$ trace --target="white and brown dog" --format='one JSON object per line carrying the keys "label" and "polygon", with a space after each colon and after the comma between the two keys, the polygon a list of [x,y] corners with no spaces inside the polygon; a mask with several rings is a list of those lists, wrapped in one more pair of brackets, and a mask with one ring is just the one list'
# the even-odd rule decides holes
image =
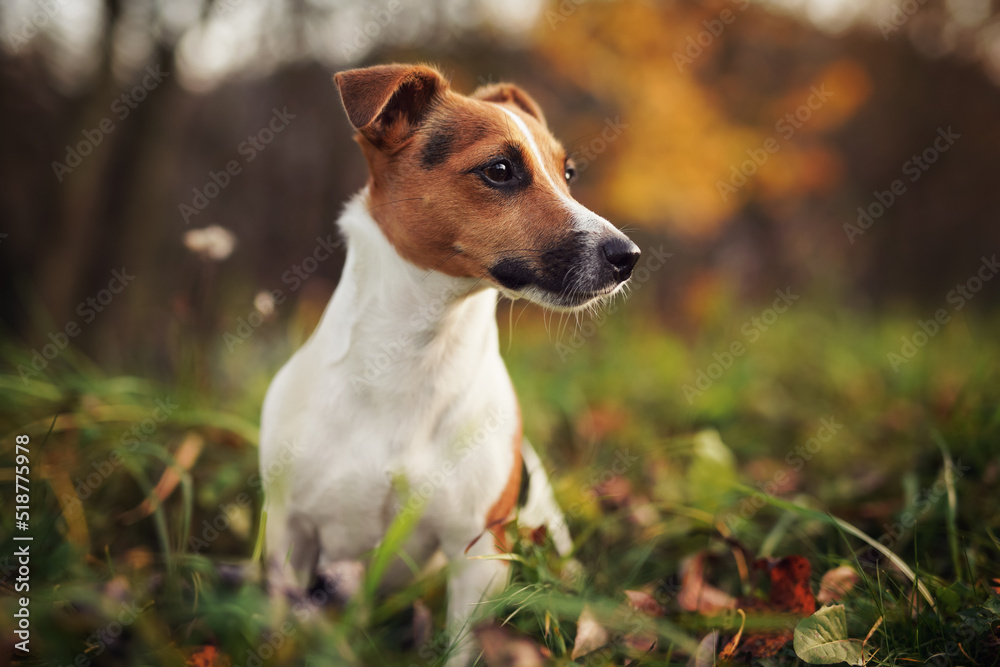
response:
{"label": "white and brown dog", "polygon": [[575,201],[568,190],[575,171],[564,149],[550,133],[540,108],[524,91],[508,83],[485,86],[468,97],[452,91],[441,74],[431,67],[399,64],[344,71],[334,78],[370,170],[368,184],[347,205],[338,223],[347,241],[347,259],[339,285],[314,334],[275,377],[263,405],[260,460],[266,495],[266,540],[271,586],[303,590],[318,574],[340,562],[358,560],[377,547],[400,512],[416,509],[419,517],[400,558],[381,581],[388,588],[413,578],[412,563],[424,564],[439,550],[449,559],[448,627],[457,644],[448,664],[468,663],[473,653],[466,631],[479,602],[506,579],[503,560],[469,558],[494,553],[522,492],[527,500],[518,512],[521,525],[547,525],[558,550],[565,555],[572,545],[541,463],[522,435],[518,402],[498,348],[497,293],[557,310],[574,310],[618,292],[628,279],[640,253],[638,247],[607,221]]}

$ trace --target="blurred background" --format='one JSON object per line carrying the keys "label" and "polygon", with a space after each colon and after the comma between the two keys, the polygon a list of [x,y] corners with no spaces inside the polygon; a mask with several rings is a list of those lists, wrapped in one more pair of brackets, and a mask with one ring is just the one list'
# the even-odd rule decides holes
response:
{"label": "blurred background", "polygon": [[[650,664],[682,664],[708,627],[736,627],[699,603],[703,573],[724,609],[760,607],[774,582],[747,565],[804,553],[815,576],[846,566],[866,583],[845,596],[852,638],[871,636],[881,664],[994,664],[1000,654],[1000,352],[996,255],[1000,246],[1000,4],[995,0],[507,0],[172,0],[3,0],[0,11],[0,280],[5,287],[0,307],[0,432],[31,435],[34,512],[37,654],[47,664],[226,664],[192,657],[210,649],[248,663],[268,625],[269,602],[249,570],[260,557],[261,497],[255,450],[261,400],[273,374],[312,330],[335,287],[345,256],[335,223],[344,202],[368,177],[331,78],[340,69],[397,61],[436,63],[460,93],[496,81],[515,81],[536,99],[581,171],[573,192],[584,204],[628,231],[644,251],[627,300],[575,321],[503,301],[498,310],[502,349],[521,400],[526,433],[543,455],[575,537],[583,575],[570,586],[543,535],[522,531],[511,592],[501,605],[530,649],[567,662],[582,625],[581,604],[615,610],[629,588],[653,592],[660,640]],[[383,604],[365,600],[344,623],[286,642],[281,665],[319,655],[321,664],[413,664],[429,640],[425,614],[443,617],[440,580]],[[11,592],[13,508],[0,495],[0,591]],[[95,638],[128,599],[147,609],[120,638]],[[900,553],[940,602],[932,615],[911,590],[914,575],[885,554]],[[618,665],[652,651],[633,636],[604,656]],[[0,645],[12,638],[12,597],[1,596]],[[780,664],[798,664],[787,635],[778,641]],[[3,466],[13,460],[12,437],[3,436]],[[849,540],[832,515],[857,527]],[[13,483],[14,467],[3,467],[0,482]]]}
{"label": "blurred background", "polygon": [[[1,277],[8,289],[0,313],[7,330],[32,345],[44,341],[46,331],[77,317],[76,305],[106,286],[114,268],[128,267],[136,282],[76,340],[103,363],[138,363],[126,342],[142,337],[150,370],[166,370],[178,326],[219,334],[252,309],[256,292],[285,287],[282,274],[313,251],[317,237],[331,233],[341,204],[365,181],[365,169],[330,78],[339,69],[393,61],[427,61],[439,65],[460,92],[497,80],[515,80],[539,100],[554,131],[584,168],[575,193],[587,205],[621,226],[637,230],[646,247],[663,243],[674,258],[650,284],[659,305],[652,314],[671,326],[707,316],[720,299],[747,299],[788,286],[831,291],[845,309],[877,310],[898,302],[934,305],[996,249],[1000,239],[995,192],[1000,137],[1000,18],[991,0],[744,0],[713,3],[561,0],[382,2],[321,1],[28,2],[9,0],[0,9],[0,121],[7,130],[0,165]],[[184,244],[185,232],[215,225],[231,232],[237,245],[217,267],[207,270]],[[341,255],[321,264],[277,318],[326,299],[338,277]],[[896,199],[864,229],[858,228],[859,208],[880,210],[876,191]],[[235,159],[241,172],[217,189],[211,177]],[[936,157],[934,143],[943,129],[958,138]],[[283,109],[290,116],[271,138],[267,125]],[[974,307],[997,302],[1000,290],[988,289]],[[890,185],[901,178],[906,193],[892,196]],[[929,150],[927,164],[909,162]],[[256,148],[246,142],[264,131]]]}

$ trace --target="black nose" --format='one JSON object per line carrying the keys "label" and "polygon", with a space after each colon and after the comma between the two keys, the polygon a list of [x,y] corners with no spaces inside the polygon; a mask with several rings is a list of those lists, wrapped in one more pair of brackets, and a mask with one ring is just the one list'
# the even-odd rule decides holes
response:
{"label": "black nose", "polygon": [[623,282],[629,278],[634,267],[640,256],[640,250],[634,243],[627,239],[621,238],[614,238],[603,243],[601,248],[605,257],[614,269],[615,275],[619,282]]}

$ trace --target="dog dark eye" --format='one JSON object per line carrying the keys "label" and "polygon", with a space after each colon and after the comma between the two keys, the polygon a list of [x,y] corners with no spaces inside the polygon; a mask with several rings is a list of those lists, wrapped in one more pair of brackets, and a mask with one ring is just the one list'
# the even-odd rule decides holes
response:
{"label": "dog dark eye", "polygon": [[565,168],[564,175],[567,183],[572,182],[576,175],[576,169],[570,165],[566,165]]}
{"label": "dog dark eye", "polygon": [[501,160],[491,164],[483,169],[483,173],[488,180],[497,184],[504,184],[509,182],[514,176],[511,164],[505,160]]}

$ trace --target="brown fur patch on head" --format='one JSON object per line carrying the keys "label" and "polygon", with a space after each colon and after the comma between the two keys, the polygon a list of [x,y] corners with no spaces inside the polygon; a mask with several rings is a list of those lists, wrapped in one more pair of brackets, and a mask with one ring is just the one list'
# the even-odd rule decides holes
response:
{"label": "brown fur patch on head", "polygon": [[497,83],[480,87],[469,97],[485,101],[511,104],[539,121],[543,126],[547,125],[541,109],[531,96],[518,86],[508,83]]}
{"label": "brown fur patch on head", "polygon": [[446,89],[448,84],[437,70],[427,66],[392,64],[344,71],[335,75],[334,80],[338,88],[350,122],[367,140],[380,149],[391,149],[405,139],[417,128],[436,97]]}
{"label": "brown fur patch on head", "polygon": [[[500,260],[514,256],[530,264],[537,263],[543,253],[567,238],[572,233],[569,212],[552,188],[553,174],[561,174],[565,152],[537,121],[518,110],[525,122],[534,124],[536,142],[544,152],[545,163],[539,165],[526,140],[499,106],[448,92],[441,96],[406,146],[393,153],[366,151],[371,165],[372,214],[401,255],[418,266],[462,277],[488,277],[488,269]],[[516,172],[520,185],[509,188],[490,187],[481,170],[499,160],[505,160]],[[567,188],[561,178],[556,187]]]}
{"label": "brown fur patch on head", "polygon": [[[344,103],[370,166],[371,214],[400,255],[417,266],[461,277],[482,278],[513,290],[532,283],[557,292],[580,252],[579,235],[573,224],[573,213],[566,204],[569,190],[564,175],[566,152],[545,126],[544,116],[527,93],[507,83],[482,88],[472,97],[454,93],[437,71],[426,67],[392,65],[370,75],[356,69],[337,76]],[[500,161],[514,173],[511,183],[499,186],[485,175],[485,169]],[[506,111],[515,114],[531,135],[527,136]]]}

